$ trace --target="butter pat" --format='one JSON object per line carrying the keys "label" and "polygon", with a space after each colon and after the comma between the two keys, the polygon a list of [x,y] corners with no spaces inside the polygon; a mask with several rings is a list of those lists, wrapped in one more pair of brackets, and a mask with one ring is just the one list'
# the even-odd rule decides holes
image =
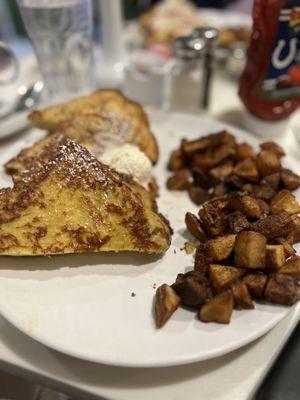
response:
{"label": "butter pat", "polygon": [[118,172],[132,176],[137,182],[146,187],[151,177],[152,170],[152,166],[151,162],[145,154],[136,146],[130,144],[126,144],[117,148],[108,150],[104,152],[100,158],[100,161],[108,165],[113,168]]}

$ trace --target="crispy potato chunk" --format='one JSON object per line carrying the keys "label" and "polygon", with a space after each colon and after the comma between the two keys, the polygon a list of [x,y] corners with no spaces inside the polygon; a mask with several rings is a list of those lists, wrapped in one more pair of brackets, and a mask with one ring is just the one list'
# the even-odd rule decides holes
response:
{"label": "crispy potato chunk", "polygon": [[262,213],[267,214],[269,214],[270,208],[267,202],[262,199],[258,198],[257,201],[262,211]]}
{"label": "crispy potato chunk", "polygon": [[181,150],[179,149],[177,150],[175,150],[171,153],[168,165],[168,169],[171,171],[178,171],[184,168],[185,166],[185,162],[184,157]]}
{"label": "crispy potato chunk", "polygon": [[199,168],[193,168],[192,171],[193,182],[193,186],[197,186],[207,189],[211,188],[214,184],[214,179],[213,179],[205,172],[204,172]]}
{"label": "crispy potato chunk", "polygon": [[250,145],[247,143],[240,143],[242,144],[237,144],[235,149],[236,151],[236,160],[238,161],[242,161],[249,158],[254,159],[256,158],[255,152],[251,145]]}
{"label": "crispy potato chunk", "polygon": [[195,154],[192,161],[192,165],[199,168],[204,170],[208,170],[212,168],[228,158],[234,154],[235,150],[232,144],[224,144],[217,147],[207,149],[204,153],[199,154]]}
{"label": "crispy potato chunk", "polygon": [[239,282],[232,285],[231,288],[233,295],[235,308],[239,310],[244,309],[252,309],[254,308],[254,304],[246,284],[243,282]]}
{"label": "crispy potato chunk", "polygon": [[287,239],[280,237],[281,238],[276,238],[275,241],[283,246],[285,257],[288,258],[294,255],[296,252],[292,245],[287,241]]}
{"label": "crispy potato chunk", "polygon": [[296,243],[300,242],[300,217],[298,215],[294,215],[290,218],[292,219],[293,227],[293,233],[294,237],[293,238],[293,242]]}
{"label": "crispy potato chunk", "polygon": [[230,266],[226,266],[217,264],[210,264],[209,269],[209,277],[211,282],[217,293],[221,292],[227,289],[235,282],[243,277],[246,273],[245,269],[238,268]]}
{"label": "crispy potato chunk", "polygon": [[198,314],[199,319],[204,322],[214,322],[218,323],[227,324],[230,322],[233,309],[233,296],[231,291],[226,291],[216,296],[203,305]]}
{"label": "crispy potato chunk", "polygon": [[266,184],[261,184],[259,185],[253,185],[253,195],[257,198],[259,198],[269,202],[275,195],[276,193],[275,191],[270,185]]}
{"label": "crispy potato chunk", "polygon": [[300,257],[298,256],[296,256],[286,262],[279,271],[280,273],[289,275],[298,280],[300,280]]}
{"label": "crispy potato chunk", "polygon": [[208,190],[205,189],[201,187],[195,186],[191,186],[190,188],[189,186],[188,192],[189,196],[193,203],[200,205],[207,201],[209,198],[210,197],[209,194]]}
{"label": "crispy potato chunk", "polygon": [[167,183],[167,188],[170,190],[177,190],[182,191],[186,190],[190,187],[191,183],[191,175],[189,171],[190,170],[184,169],[183,170],[177,171],[175,174],[168,178]]}
{"label": "crispy potato chunk", "polygon": [[219,238],[214,239],[207,241],[205,245],[206,245],[209,253],[212,257],[214,261],[220,261],[224,260],[229,257],[232,252],[234,248],[235,240],[235,235],[231,234],[230,235],[226,235]]}
{"label": "crispy potato chunk", "polygon": [[213,261],[212,257],[208,254],[207,248],[205,245],[203,246],[200,245],[196,251],[195,257],[194,268],[195,271],[205,277],[209,277],[209,266]]}
{"label": "crispy potato chunk", "polygon": [[207,203],[203,205],[202,209],[200,209],[199,214],[202,225],[205,231],[208,235],[213,237],[222,235],[224,231],[225,223],[225,221],[223,216],[221,210],[210,203]]}
{"label": "crispy potato chunk", "polygon": [[279,304],[284,305],[290,305],[294,304],[297,300],[298,291],[296,283],[294,279],[290,276],[281,273],[277,273],[272,275],[269,279],[265,291],[265,297],[268,301]]}
{"label": "crispy potato chunk", "polygon": [[224,182],[220,182],[220,183],[216,185],[213,189],[212,194],[212,198],[216,197],[220,197],[223,196],[228,193],[228,188]]}
{"label": "crispy potato chunk", "polygon": [[266,218],[262,219],[250,224],[247,229],[257,232],[262,234],[269,240],[273,239],[279,236],[284,237],[288,236],[293,230],[293,224],[291,218],[287,212],[283,212],[276,214],[267,216]]}
{"label": "crispy potato chunk", "polygon": [[249,181],[253,181],[255,182],[257,181],[259,177],[259,173],[255,163],[251,158],[247,158],[237,163],[233,170],[233,173],[240,177]]}
{"label": "crispy potato chunk", "polygon": [[243,230],[249,226],[249,222],[244,214],[238,211],[231,213],[226,216],[226,220],[229,231],[233,233],[238,233]]}
{"label": "crispy potato chunk", "polygon": [[292,191],[298,189],[300,186],[300,177],[289,169],[282,169],[280,173],[280,175],[281,181],[285,189]]}
{"label": "crispy potato chunk", "polygon": [[296,214],[300,212],[300,206],[296,199],[296,197],[289,191],[285,189],[283,189],[275,195],[270,204],[270,211],[273,215],[274,214],[284,211],[291,215]]}
{"label": "crispy potato chunk", "polygon": [[272,151],[267,150],[263,150],[258,154],[257,161],[257,167],[262,177],[278,172],[281,170],[281,166],[280,161],[277,155]]}
{"label": "crispy potato chunk", "polygon": [[192,235],[201,242],[207,241],[206,240],[207,238],[205,233],[201,226],[200,222],[197,217],[193,214],[189,212],[187,212],[185,216],[185,221],[187,228]]}
{"label": "crispy potato chunk", "polygon": [[155,307],[155,320],[157,328],[161,328],[167,321],[175,311],[178,307],[180,303],[180,298],[172,288],[168,284],[163,284],[158,288],[156,292]]}
{"label": "crispy potato chunk", "polygon": [[284,157],[285,153],[282,147],[276,143],[271,141],[272,142],[266,142],[261,144],[260,147],[263,150],[267,150],[272,152],[276,154],[278,158]]}
{"label": "crispy potato chunk", "polygon": [[172,286],[172,287],[180,298],[183,305],[190,307],[198,307],[204,303],[211,295],[211,291],[208,284],[207,280],[200,274],[196,273],[195,271],[191,271],[190,273],[178,275],[176,281]]}
{"label": "crispy potato chunk", "polygon": [[248,273],[244,276],[243,281],[246,285],[253,299],[258,299],[258,300],[263,298],[265,288],[268,280],[267,275],[266,275],[262,273]]}
{"label": "crispy potato chunk", "polygon": [[193,254],[194,252],[198,247],[200,243],[198,242],[193,241],[189,241],[184,244],[184,248],[187,254],[190,255],[188,254]]}
{"label": "crispy potato chunk", "polygon": [[275,173],[268,175],[264,177],[264,178],[261,182],[262,184],[266,184],[270,186],[275,190],[277,190],[280,182],[280,173]]}
{"label": "crispy potato chunk", "polygon": [[210,175],[215,178],[223,178],[230,175],[232,173],[233,169],[233,162],[230,160],[227,161],[212,169],[209,172]]}
{"label": "crispy potato chunk", "polygon": [[251,231],[242,231],[236,236],[234,252],[235,256],[235,265],[239,267],[246,268],[251,268],[255,269],[260,268],[264,268],[266,260],[266,247],[267,241],[265,237],[259,233]]}
{"label": "crispy potato chunk", "polygon": [[224,181],[225,183],[231,191],[234,191],[241,190],[245,184],[245,180],[236,175],[231,175],[227,177],[225,177]]}
{"label": "crispy potato chunk", "polygon": [[256,199],[250,196],[246,195],[232,195],[232,196],[230,200],[230,204],[232,208],[243,213],[244,214],[248,217],[255,218],[259,218],[262,213],[262,211]]}
{"label": "crispy potato chunk", "polygon": [[285,262],[285,256],[284,247],[281,245],[267,245],[266,248],[266,268],[274,269],[275,268],[277,269],[281,267]]}

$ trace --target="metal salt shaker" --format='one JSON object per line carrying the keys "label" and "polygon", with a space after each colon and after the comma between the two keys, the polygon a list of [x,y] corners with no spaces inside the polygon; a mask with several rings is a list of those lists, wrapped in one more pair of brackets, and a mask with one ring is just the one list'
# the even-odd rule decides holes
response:
{"label": "metal salt shaker", "polygon": [[205,52],[204,61],[203,76],[203,80],[201,88],[200,101],[200,108],[205,110],[209,108],[210,98],[210,92],[213,70],[213,64],[215,48],[216,48],[219,36],[219,33],[217,29],[210,27],[203,27],[194,29],[191,36],[196,39],[204,40],[205,44]]}
{"label": "metal salt shaker", "polygon": [[174,64],[167,78],[166,93],[167,100],[166,105],[168,110],[195,113],[199,110],[200,92],[200,87],[202,82],[203,68],[203,64],[205,52],[205,40],[201,38],[197,38],[190,36],[183,36],[176,39],[175,44],[175,57]]}

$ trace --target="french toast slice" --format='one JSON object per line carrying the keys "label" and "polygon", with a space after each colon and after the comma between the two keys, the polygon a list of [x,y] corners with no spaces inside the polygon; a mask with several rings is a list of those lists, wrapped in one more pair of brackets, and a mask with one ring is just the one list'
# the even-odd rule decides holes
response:
{"label": "french toast slice", "polygon": [[110,251],[134,251],[148,253],[165,253],[170,244],[170,229],[165,219],[157,213],[155,205],[151,200],[148,192],[141,185],[126,179],[97,160],[83,147],[71,139],[62,135],[56,141],[45,147],[39,158],[30,169],[14,176],[14,187],[0,190],[0,254],[21,256]]}
{"label": "french toast slice", "polygon": [[[70,121],[76,116],[88,114],[95,114],[110,120],[110,125],[121,124],[123,129],[118,132],[122,135],[122,130],[129,131],[131,136],[131,143],[136,144],[149,158],[155,164],[158,158],[158,147],[154,136],[150,130],[148,119],[143,109],[139,104],[129,100],[119,92],[114,90],[98,90],[90,95],[48,108],[31,112],[28,117],[29,121],[36,127],[52,131],[56,130],[63,122]],[[86,120],[82,118],[82,122],[83,128]]]}
{"label": "french toast slice", "polygon": [[4,165],[6,172],[13,174],[21,171],[30,168],[36,157],[38,157],[45,147],[51,143],[53,143],[62,135],[70,138],[87,148],[91,154],[98,158],[109,146],[120,145],[128,143],[135,144],[136,136],[135,136],[131,125],[124,124],[124,121],[107,116],[91,114],[73,116],[72,120],[63,122],[56,131],[49,133],[43,138],[29,147],[21,150],[19,154]]}

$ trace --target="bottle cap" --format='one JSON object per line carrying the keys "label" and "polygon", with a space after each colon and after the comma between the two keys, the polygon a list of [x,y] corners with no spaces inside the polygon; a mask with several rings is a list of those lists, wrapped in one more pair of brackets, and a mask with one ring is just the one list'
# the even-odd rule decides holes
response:
{"label": "bottle cap", "polygon": [[203,39],[190,36],[180,36],[182,37],[178,37],[175,41],[175,55],[177,58],[189,60],[198,59],[201,57],[204,52],[205,48],[205,42]]}
{"label": "bottle cap", "polygon": [[254,116],[246,110],[245,112],[244,121],[245,128],[251,133],[253,133],[263,138],[274,138],[285,135],[290,121],[289,117],[279,121],[269,121],[258,118]]}

